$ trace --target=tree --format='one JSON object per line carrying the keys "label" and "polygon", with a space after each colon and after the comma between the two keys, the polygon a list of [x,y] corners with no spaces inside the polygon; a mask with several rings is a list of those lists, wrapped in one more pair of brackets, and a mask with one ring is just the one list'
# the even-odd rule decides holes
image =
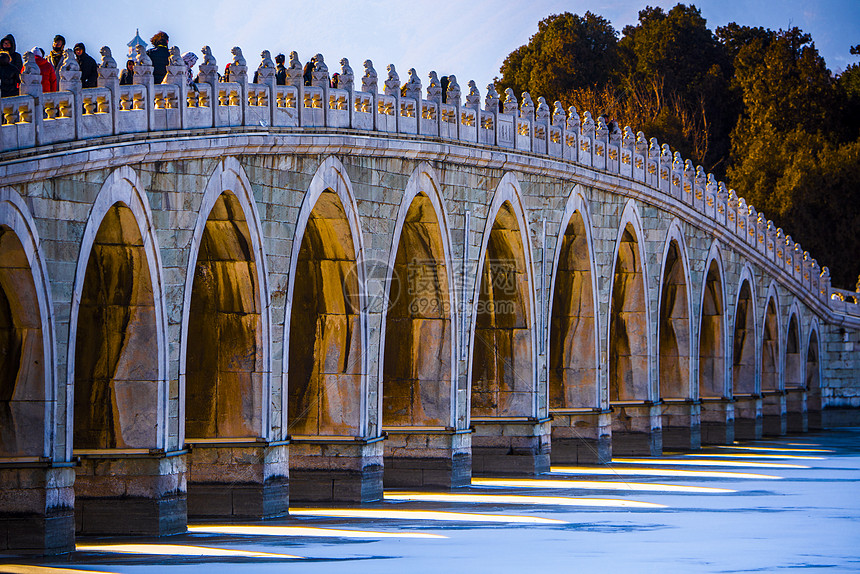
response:
{"label": "tree", "polygon": [[619,48],[628,87],[657,82],[662,89],[654,96],[665,104],[649,125],[642,126],[652,134],[720,177],[725,169],[730,147],[730,132],[737,118],[738,108],[734,98],[727,97],[731,66],[725,50],[716,37],[707,27],[707,23],[696,6],[679,4],[667,12],[660,8],[648,7],[640,12],[637,26],[625,26]]}
{"label": "tree", "polygon": [[817,258],[821,264],[830,266],[833,284],[850,284],[858,271],[857,227],[860,208],[860,142],[852,140],[841,118],[845,105],[836,83],[808,35],[796,28],[778,32],[736,28],[729,36],[736,51],[734,87],[741,93],[744,111],[732,135],[732,164],[728,172],[729,183],[753,205],[789,233]]}
{"label": "tree", "polygon": [[529,43],[516,49],[505,60],[501,68],[502,77],[495,80],[497,90],[501,92],[510,86],[518,97],[527,90],[533,97],[544,96],[548,101],[565,100],[566,95],[572,90],[593,86],[601,87],[607,84],[617,69],[617,33],[606,19],[589,12],[582,16],[567,12],[557,15],[552,15],[539,22],[537,33],[531,37]]}

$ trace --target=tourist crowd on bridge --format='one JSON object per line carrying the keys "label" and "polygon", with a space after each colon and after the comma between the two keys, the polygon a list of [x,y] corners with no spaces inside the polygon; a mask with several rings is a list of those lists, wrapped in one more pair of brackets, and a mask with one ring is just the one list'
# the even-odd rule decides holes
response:
{"label": "tourist crowd on bridge", "polygon": [[[5,97],[20,95],[21,76],[25,70],[24,58],[17,50],[16,40],[11,33],[0,39],[0,96]],[[60,71],[64,64],[66,56],[66,38],[61,35],[55,35],[51,50],[47,55],[41,47],[35,46],[29,50],[42,75],[42,93],[55,92],[59,90]],[[159,31],[149,39],[153,47],[145,51],[153,66],[153,82],[159,85],[166,75],[170,58],[169,37],[167,33]],[[97,88],[99,64],[87,53],[84,43],[76,43],[73,50],[81,75],[82,88]],[[120,74],[120,85],[134,84],[135,60],[131,58],[137,37],[130,43],[129,58]],[[276,85],[287,85],[286,55],[279,53],[274,57]],[[186,52],[181,56],[187,68],[189,87],[196,89],[197,78],[192,71],[199,57],[193,52]],[[319,67],[315,55],[305,65],[302,71],[303,81],[306,86],[312,86],[314,70]],[[443,75],[440,79],[442,102],[446,101],[449,77]],[[219,81],[229,82],[231,63],[227,63],[223,74],[218,74]],[[330,80],[331,89],[338,88],[339,74],[333,73]],[[256,72],[253,81],[257,82],[258,78]],[[400,91],[407,89],[405,84]]]}

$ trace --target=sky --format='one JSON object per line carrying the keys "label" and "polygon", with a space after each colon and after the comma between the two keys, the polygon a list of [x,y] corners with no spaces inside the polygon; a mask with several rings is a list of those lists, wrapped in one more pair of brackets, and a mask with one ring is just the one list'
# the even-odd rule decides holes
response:
{"label": "sky", "polygon": [[[302,63],[317,53],[322,53],[331,73],[340,70],[339,59],[347,56],[359,82],[365,59],[371,59],[382,83],[387,65],[393,63],[403,83],[407,80],[409,68],[414,67],[425,86],[431,69],[442,75],[455,74],[465,94],[469,79],[474,79],[481,93],[498,73],[504,58],[513,50],[529,41],[542,18],[566,11],[582,14],[589,10],[608,19],[616,30],[637,22],[638,11],[648,5],[671,8],[677,1],[649,0],[533,0],[522,2],[471,0],[437,0],[430,2],[379,0],[316,0],[309,2],[261,0],[246,3],[235,0],[115,0],[110,2],[99,0],[0,0],[0,35],[14,34],[20,53],[37,46],[49,51],[54,34],[64,34],[70,47],[77,42],[84,42],[89,53],[99,60],[99,47],[108,44],[121,68],[128,51],[126,45],[138,29],[146,42],[158,29],[168,32],[171,44],[200,55],[200,47],[209,44],[220,68],[231,60],[230,47],[240,46],[251,70],[257,68],[263,48],[274,54],[296,50]],[[695,3],[712,29],[730,22],[776,29],[797,26],[811,35],[831,71],[839,72],[860,58],[849,54],[850,45],[860,44],[860,0],[701,0]]]}

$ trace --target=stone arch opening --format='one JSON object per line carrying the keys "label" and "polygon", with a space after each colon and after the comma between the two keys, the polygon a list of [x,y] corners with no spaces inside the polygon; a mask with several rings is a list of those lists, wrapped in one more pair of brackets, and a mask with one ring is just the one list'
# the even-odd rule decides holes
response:
{"label": "stone arch opening", "polygon": [[805,385],[808,391],[807,400],[809,428],[822,428],[821,413],[822,407],[820,377],[820,368],[819,345],[817,331],[813,329],[810,334],[806,355],[805,374]]}
{"label": "stone arch opening", "polygon": [[534,393],[532,363],[528,269],[520,227],[511,204],[505,200],[497,214],[488,240],[480,278],[480,290],[476,313],[472,368],[471,417],[531,416],[533,412]]}
{"label": "stone arch opening", "polygon": [[779,389],[779,331],[776,305],[774,299],[770,298],[767,304],[763,329],[761,353],[761,387],[762,391],[774,391]]}
{"label": "stone arch opening", "polygon": [[714,259],[710,265],[706,276],[701,314],[701,323],[699,337],[699,393],[701,398],[722,398],[725,394],[725,357],[723,328],[724,308],[722,284],[717,263]]}
{"label": "stone arch opening", "polygon": [[248,224],[238,199],[233,193],[226,191],[219,195],[209,214],[202,233],[193,279],[189,310],[186,361],[185,426],[188,440],[261,436],[263,357],[259,284]]}
{"label": "stone arch opening", "polygon": [[158,356],[156,314],[151,277],[142,237],[133,213],[125,203],[117,202],[108,209],[98,228],[87,262],[78,313],[75,345],[73,446],[79,450],[95,449],[151,447],[156,441],[157,424]]}
{"label": "stone arch opening", "polygon": [[597,406],[598,367],[595,354],[596,322],[591,265],[585,225],[581,212],[575,211],[569,221],[560,248],[551,311],[550,336],[549,402],[551,409],[565,409]]}
{"label": "stone arch opening", "polygon": [[744,280],[739,293],[735,318],[735,324],[733,340],[733,394],[742,394],[753,395],[756,391],[755,325],[754,320],[754,310],[750,287],[748,281]]}
{"label": "stone arch opening", "polygon": [[43,341],[42,322],[33,273],[23,246],[15,232],[8,226],[0,225],[0,457],[27,457],[42,456],[44,451],[45,399],[45,369],[46,359]]}
{"label": "stone arch opening", "polygon": [[689,310],[685,272],[678,243],[673,239],[670,243],[665,262],[660,303],[659,344],[659,381],[661,398],[676,399],[690,398],[690,337]]}
{"label": "stone arch opening", "polygon": [[354,244],[345,210],[337,194],[327,188],[319,197],[311,212],[301,242],[296,268],[291,306],[289,336],[288,409],[290,434],[304,436],[360,436],[362,343],[360,325],[359,285]]}
{"label": "stone arch opening", "polygon": [[637,236],[632,224],[627,224],[620,240],[613,279],[610,320],[609,347],[609,381],[610,401],[649,401],[648,350],[647,338],[648,326],[645,283]]}
{"label": "stone arch opening", "polygon": [[802,378],[799,327],[796,313],[792,314],[787,333],[784,377],[785,377],[785,388],[799,388],[804,386]]}
{"label": "stone arch opening", "polygon": [[441,229],[434,207],[426,194],[420,192],[413,200],[407,212],[398,244],[389,290],[383,366],[383,426],[449,426],[451,418],[451,361],[452,327],[448,280]]}

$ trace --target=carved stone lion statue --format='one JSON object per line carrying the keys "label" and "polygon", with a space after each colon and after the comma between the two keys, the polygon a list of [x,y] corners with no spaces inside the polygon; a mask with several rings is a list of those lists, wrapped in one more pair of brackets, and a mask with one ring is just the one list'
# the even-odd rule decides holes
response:
{"label": "carved stone lion statue", "polygon": [[559,127],[563,127],[565,123],[565,114],[562,103],[559,101],[555,101],[554,106],[552,118],[552,125]]}
{"label": "carved stone lion statue", "polygon": [[235,46],[230,50],[233,55],[233,61],[231,66],[246,66],[247,64],[242,52],[241,47]]}
{"label": "carved stone lion statue", "polygon": [[202,47],[201,51],[203,58],[202,65],[210,66],[216,66],[217,64],[216,60],[211,51],[210,47],[207,45]]}
{"label": "carved stone lion statue", "polygon": [[409,78],[404,86],[405,90],[405,97],[412,98],[420,101],[422,87],[421,82],[414,67],[408,70]]}
{"label": "carved stone lion statue", "polygon": [[274,69],[275,67],[274,63],[271,57],[270,50],[263,50],[260,55],[261,57],[261,62],[258,69]]}
{"label": "carved stone lion statue", "polygon": [[575,132],[579,132],[580,126],[580,117],[575,106],[570,106],[568,110],[567,129]]}
{"label": "carved stone lion statue", "polygon": [[30,75],[38,77],[38,83],[41,83],[41,74],[40,69],[35,60],[35,55],[29,51],[23,54],[23,66],[22,75]]}
{"label": "carved stone lion statue", "polygon": [[314,72],[323,72],[328,73],[328,68],[324,61],[324,58],[322,54],[317,54],[314,58],[315,63],[314,68]]}
{"label": "carved stone lion statue", "polygon": [[377,87],[378,77],[373,65],[372,61],[369,59],[364,61],[365,74],[362,78],[362,91],[376,93],[377,91]]}
{"label": "carved stone lion statue", "polygon": [[312,73],[313,81],[313,85],[319,87],[326,88],[330,87],[330,81],[327,64],[326,65],[322,54],[318,54],[314,57],[315,65]]}
{"label": "carved stone lion statue", "polygon": [[536,111],[536,119],[543,121],[548,120],[550,115],[550,110],[548,104],[543,96],[538,97],[538,105]]}
{"label": "carved stone lion statue", "polygon": [[170,48],[169,54],[169,61],[168,65],[173,66],[180,66],[185,67],[185,63],[182,58],[180,50],[177,45]]}
{"label": "carved stone lion statue", "polygon": [[522,97],[522,102],[520,108],[520,113],[521,117],[530,117],[534,112],[535,107],[530,95],[528,92],[523,92]]}
{"label": "carved stone lion statue", "polygon": [[117,68],[116,62],[112,55],[111,49],[107,46],[103,46],[100,50],[101,57],[101,68]]}
{"label": "carved stone lion statue", "polygon": [[461,90],[456,78],[454,74],[448,76],[449,81],[446,92],[446,102],[450,104],[459,105],[461,94]]}
{"label": "carved stone lion statue", "polygon": [[351,91],[354,89],[354,73],[349,63],[348,59],[345,57],[340,60],[341,71],[338,77],[338,83],[337,87],[340,89],[345,89]]}
{"label": "carved stone lion statue", "polygon": [[301,70],[302,66],[301,62],[296,51],[290,51],[290,62],[289,69],[296,69]]}
{"label": "carved stone lion statue", "polygon": [[431,71],[428,76],[429,78],[429,84],[427,88],[427,99],[430,101],[434,101],[441,104],[441,85],[436,71]]}
{"label": "carved stone lion statue", "polygon": [[392,96],[400,96],[400,80],[394,64],[389,64],[387,67],[388,76],[384,83],[385,87],[384,91],[385,95]]}
{"label": "carved stone lion statue", "polygon": [[[152,66],[152,61],[146,53],[142,45],[135,45],[135,64],[145,66]],[[73,51],[72,54],[74,56]],[[69,50],[66,51],[69,52]]]}
{"label": "carved stone lion statue", "polygon": [[506,114],[514,114],[518,111],[519,105],[516,97],[512,88],[509,87],[505,89],[505,99],[503,103],[503,112]]}
{"label": "carved stone lion statue", "polygon": [[477,109],[480,108],[481,98],[475,82],[473,79],[468,82],[469,92],[466,97],[466,106]]}
{"label": "carved stone lion statue", "polygon": [[499,95],[493,82],[487,85],[487,93],[485,97],[485,110],[489,112],[499,112]]}

